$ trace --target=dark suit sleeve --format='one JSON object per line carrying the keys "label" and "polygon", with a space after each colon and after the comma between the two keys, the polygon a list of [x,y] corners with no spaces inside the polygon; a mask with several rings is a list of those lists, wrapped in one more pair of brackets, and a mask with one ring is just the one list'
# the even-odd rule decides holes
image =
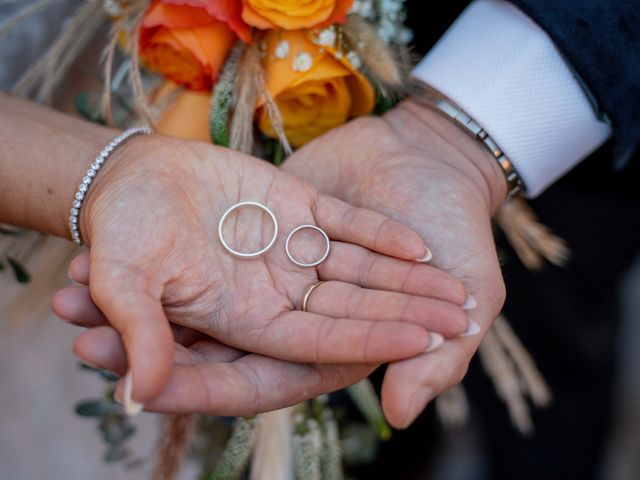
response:
{"label": "dark suit sleeve", "polygon": [[606,114],[612,123],[616,148],[616,163],[625,163],[637,148],[640,142],[640,0],[509,0],[542,27],[549,35],[596,100],[600,110]]}
{"label": "dark suit sleeve", "polygon": [[[640,144],[640,0],[509,0],[537,23],[547,32],[589,93],[599,113],[605,114],[613,125],[617,164],[625,163]],[[413,29],[415,37],[414,48],[424,55],[468,4],[469,0],[449,0],[434,8],[426,8],[423,0],[408,0],[408,25]]]}

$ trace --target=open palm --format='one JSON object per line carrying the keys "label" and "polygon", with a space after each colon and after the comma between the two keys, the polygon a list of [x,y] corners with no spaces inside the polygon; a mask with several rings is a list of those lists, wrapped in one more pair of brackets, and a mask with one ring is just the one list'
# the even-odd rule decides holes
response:
{"label": "open palm", "polygon": [[[504,181],[492,158],[473,140],[464,136],[455,126],[414,102],[406,102],[381,118],[365,118],[354,121],[325,135],[296,152],[285,164],[285,170],[305,178],[324,192],[359,206],[379,211],[415,229],[427,242],[433,252],[432,264],[462,279],[468,290],[477,300],[477,307],[470,314],[485,332],[500,311],[504,298],[504,287],[492,236],[490,217],[504,194]],[[383,407],[391,423],[398,427],[406,427],[432,398],[463,378],[470,360],[481,340],[481,335],[449,341],[438,351],[391,364],[387,371],[383,388]],[[313,168],[321,163],[324,168]]]}
{"label": "open palm", "polygon": [[[410,357],[426,350],[432,340],[427,329],[434,328],[452,336],[467,329],[467,319],[459,306],[466,296],[460,282],[426,265],[416,271],[414,262],[427,253],[420,235],[378,213],[355,207],[316,192],[310,185],[251,157],[206,145],[152,136],[138,139],[123,148],[101,173],[83,208],[82,229],[91,249],[90,294],[95,304],[122,336],[134,380],[134,398],[146,402],[161,392],[169,378],[173,361],[173,339],[169,322],[200,331],[231,347],[294,362],[373,363]],[[217,225],[224,211],[234,203],[249,200],[268,205],[278,218],[280,231],[276,247],[255,260],[243,260],[228,254],[217,239]],[[284,254],[284,237],[298,225],[313,224],[323,228],[332,240],[332,255],[318,269],[297,267]],[[239,250],[256,250],[270,239],[272,226],[268,219],[243,211],[229,220],[226,240]],[[328,280],[315,291],[307,313],[300,310],[304,293],[319,280]],[[407,278],[416,279],[407,286]]]}

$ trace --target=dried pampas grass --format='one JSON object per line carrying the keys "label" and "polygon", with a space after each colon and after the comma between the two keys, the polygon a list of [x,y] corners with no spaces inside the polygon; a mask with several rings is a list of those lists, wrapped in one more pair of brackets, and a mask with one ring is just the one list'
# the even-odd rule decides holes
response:
{"label": "dried pampas grass", "polygon": [[295,406],[258,415],[257,420],[257,432],[251,465],[250,480],[293,480],[292,424],[292,416]]}
{"label": "dried pampas grass", "polygon": [[131,25],[127,30],[129,41],[129,46],[131,53],[131,61],[129,71],[129,77],[133,88],[134,98],[134,104],[138,113],[145,123],[155,129],[155,120],[143,85],[140,67],[139,39],[142,21],[145,9],[143,7],[135,17]]}
{"label": "dried pampas grass", "polygon": [[[59,0],[42,0],[42,1],[31,4],[22,9],[3,23],[0,27],[0,41],[15,27],[24,20],[34,14],[40,12]],[[0,5],[6,5],[12,3],[16,3],[22,0],[14,0],[8,1],[7,0],[0,2]]]}
{"label": "dried pampas grass", "polygon": [[407,56],[393,51],[378,35],[374,26],[358,15],[349,15],[343,30],[347,37],[350,45],[361,60],[363,65],[362,70],[384,96],[398,100],[407,93],[409,84],[408,77],[409,67],[406,61]]}
{"label": "dried pampas grass", "polygon": [[254,141],[253,128],[253,119],[260,89],[263,82],[264,73],[262,68],[258,41],[245,48],[238,62],[233,114],[230,124],[230,148],[249,154],[252,154]]}
{"label": "dried pampas grass", "polygon": [[479,349],[479,353],[484,369],[492,380],[499,396],[505,401],[513,423],[523,435],[531,435],[535,429],[531,418],[527,399],[531,399],[536,407],[543,407],[549,405],[551,401],[551,391],[524,348],[508,325],[506,319],[501,316],[496,319],[493,327],[488,331]]}
{"label": "dried pampas grass", "polygon": [[447,427],[460,427],[465,425],[470,415],[470,407],[464,387],[460,383],[450,388],[436,398],[435,402],[436,412],[441,423]]}
{"label": "dried pampas grass", "polygon": [[111,101],[112,87],[111,83],[112,79],[112,75],[113,63],[120,33],[123,27],[123,20],[121,19],[114,22],[110,31],[109,40],[104,48],[102,56],[103,72],[103,89],[101,99],[101,108],[102,116],[109,126],[113,125],[112,103]]}
{"label": "dried pampas grass", "polygon": [[196,419],[196,415],[190,414],[182,414],[178,415],[166,415],[163,420],[164,421],[161,434],[160,434],[156,448],[156,456],[157,462],[151,475],[152,480],[175,480],[182,464],[188,452],[193,435]]}
{"label": "dried pampas grass", "polygon": [[552,233],[549,228],[539,222],[535,214],[524,199],[514,198],[503,203],[496,216],[496,220],[520,259],[527,268],[534,271],[540,270],[544,263],[544,259],[559,267],[563,267],[570,258],[571,252],[565,241]]}
{"label": "dried pampas grass", "polygon": [[89,0],[78,8],[67,26],[48,50],[21,78],[14,89],[15,94],[28,97],[36,88],[35,101],[50,104],[55,90],[66,75],[70,67],[94,36],[105,19],[105,15],[101,0]]}

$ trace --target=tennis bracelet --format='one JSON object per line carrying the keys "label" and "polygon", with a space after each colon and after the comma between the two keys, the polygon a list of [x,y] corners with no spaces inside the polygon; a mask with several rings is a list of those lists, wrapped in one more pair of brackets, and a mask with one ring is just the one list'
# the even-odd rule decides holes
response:
{"label": "tennis bracelet", "polygon": [[139,135],[144,135],[152,133],[151,129],[144,127],[139,128],[133,128],[124,132],[119,135],[103,148],[87,171],[76,193],[70,210],[69,227],[72,239],[78,246],[83,244],[79,226],[79,215],[89,188],[97,174],[104,164],[116,150],[130,139]]}

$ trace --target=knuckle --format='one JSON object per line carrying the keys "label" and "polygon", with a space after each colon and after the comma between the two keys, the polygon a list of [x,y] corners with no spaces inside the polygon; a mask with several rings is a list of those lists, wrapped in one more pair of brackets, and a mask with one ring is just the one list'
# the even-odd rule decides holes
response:
{"label": "knuckle", "polygon": [[358,215],[360,209],[350,204],[345,210],[340,220],[340,228],[342,232],[342,236],[347,239],[350,235],[350,232],[352,232],[354,223]]}
{"label": "knuckle", "polygon": [[366,316],[366,312],[363,311],[364,303],[364,297],[363,292],[360,288],[355,286],[351,286],[346,298],[345,303],[345,316],[348,318],[357,318],[361,317]]}
{"label": "knuckle", "polygon": [[358,266],[358,278],[363,282],[368,282],[372,275],[373,270],[376,260],[376,258],[374,254],[368,251],[362,256],[362,257]]}
{"label": "knuckle", "polygon": [[462,281],[456,279],[452,284],[451,288],[451,292],[457,302],[463,303],[466,301],[468,294],[466,287]]}

